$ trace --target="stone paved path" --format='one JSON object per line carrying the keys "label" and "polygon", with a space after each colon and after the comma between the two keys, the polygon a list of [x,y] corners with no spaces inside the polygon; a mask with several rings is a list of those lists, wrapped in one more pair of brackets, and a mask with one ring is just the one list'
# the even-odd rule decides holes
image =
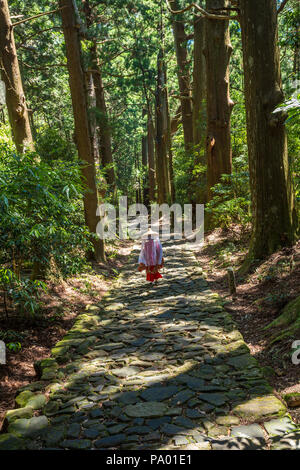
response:
{"label": "stone paved path", "polygon": [[137,249],[122,277],[101,304],[90,306],[85,313],[79,316],[74,326],[52,351],[52,357],[36,364],[39,380],[23,389],[16,399],[18,409],[8,411],[0,439],[0,449],[26,448],[31,449],[182,449],[300,449],[300,432],[287,415],[284,405],[273,394],[254,358],[250,356],[248,349],[230,316],[223,308],[221,299],[211,291],[206,281],[201,276],[201,270],[188,246],[179,242],[165,242],[166,266],[163,280],[157,288],[147,286],[143,275],[136,272]]}

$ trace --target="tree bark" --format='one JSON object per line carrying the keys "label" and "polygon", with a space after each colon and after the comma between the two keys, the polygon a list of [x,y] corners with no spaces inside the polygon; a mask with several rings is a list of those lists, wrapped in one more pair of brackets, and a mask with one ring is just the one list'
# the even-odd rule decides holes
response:
{"label": "tree bark", "polygon": [[[166,106],[167,132],[167,138],[168,160],[168,166],[169,180],[170,202],[172,205],[175,201],[175,187],[174,178],[173,163],[172,140],[171,123],[171,119],[169,105],[169,97],[168,90],[166,85]],[[166,83],[167,84],[167,77],[166,79]]]}
{"label": "tree bark", "polygon": [[205,43],[205,18],[194,18],[194,49],[193,60],[194,64],[193,69],[193,137],[194,145],[201,145],[205,132],[206,122],[205,124],[206,111],[205,107],[206,93],[206,66],[204,53]]}
{"label": "tree bark", "polygon": [[91,42],[91,46],[89,49],[89,54],[91,73],[95,95],[94,103],[96,112],[92,119],[95,123],[96,133],[95,137],[98,138],[98,143],[99,155],[101,158],[101,163],[104,168],[104,176],[111,189],[115,192],[115,173],[113,165],[113,159],[111,137],[111,131],[109,125],[109,121],[103,85],[100,63],[97,52],[97,46],[96,39],[94,36],[94,31],[91,36],[90,29],[95,21],[95,15],[91,6],[89,0],[84,0],[82,7],[85,17],[86,30],[85,34]]}
{"label": "tree bark", "polygon": [[97,53],[97,45],[94,43],[91,50],[93,75],[96,97],[96,106],[99,111],[98,120],[99,128],[100,150],[101,161],[104,168],[107,168],[105,172],[105,176],[110,187],[114,192],[116,183],[115,172],[113,162],[111,131],[108,114],[105,97],[101,70]]}
{"label": "tree bark", "polygon": [[[145,135],[142,136],[142,160],[143,188],[143,204],[147,206],[149,205],[149,191],[148,168],[149,168],[148,163],[148,127],[147,125]],[[143,117],[147,115],[147,109],[143,109]]]}
{"label": "tree bark", "polygon": [[168,100],[166,80],[166,74],[163,49],[160,49],[158,56],[157,66],[158,72],[157,78],[156,99],[156,147],[157,151],[156,154],[157,160],[156,164],[157,170],[158,204],[169,202],[171,196],[170,177],[169,158],[168,153],[169,149],[168,144],[168,132],[169,132],[167,99]]}
{"label": "tree bark", "polygon": [[141,186],[140,167],[140,156],[135,147],[134,151],[135,157],[136,178],[136,203],[138,204],[142,204],[142,195]]}
{"label": "tree bark", "polygon": [[290,245],[294,242],[298,224],[288,159],[288,155],[284,113],[274,111],[284,98],[281,79],[278,40],[278,31],[276,5],[276,0],[240,0],[245,86],[245,98],[247,122],[248,148],[253,221],[253,232],[248,256],[246,264],[253,259],[261,259],[283,246]]}
{"label": "tree bark", "polygon": [[[91,144],[91,133],[87,108],[87,97],[85,85],[84,73],[82,65],[81,48],[79,33],[79,25],[77,24],[74,0],[59,0],[59,7],[66,7],[61,10],[62,23],[65,40],[68,70],[75,125],[75,137],[79,158],[85,163],[81,169],[84,182],[87,187],[87,190],[84,195],[84,208],[86,224],[93,235],[96,235],[96,231],[97,225],[100,219],[97,215],[98,203],[98,197],[96,183],[95,162]],[[94,256],[97,261],[105,261],[104,241],[93,237],[92,240],[94,248]]]}
{"label": "tree bark", "polygon": [[206,171],[203,171],[207,164],[206,157],[206,147],[205,143],[206,129],[206,66],[204,53],[205,43],[205,18],[194,18],[194,51],[193,84],[193,137],[195,153],[195,167],[201,167],[202,171],[194,176],[192,182],[192,191],[194,195],[194,202],[203,204],[206,202],[207,184]]}
{"label": "tree bark", "polygon": [[6,87],[6,101],[10,123],[15,144],[18,152],[22,152],[27,149],[34,150],[34,147],[26,101],[23,89],[22,80],[17,55],[12,24],[10,18],[9,8],[7,0],[0,0],[0,41],[1,75]]}
{"label": "tree bark", "polygon": [[148,113],[148,133],[147,137],[148,153],[148,167],[149,177],[148,175],[149,181],[149,198],[150,202],[154,202],[155,200],[155,163],[154,144],[154,140],[153,123],[151,117]]}
{"label": "tree bark", "polygon": [[94,83],[93,76],[91,72],[86,72],[86,88],[87,92],[88,114],[90,123],[91,135],[91,144],[95,162],[99,166],[100,160],[99,143],[97,129],[97,122],[95,113],[96,103],[96,99]]}
{"label": "tree bark", "polygon": [[[298,23],[296,27],[296,36],[297,40],[295,45],[294,52],[293,70],[294,74],[296,80],[300,80],[300,33],[300,25],[298,20]],[[298,16],[299,14],[300,8],[298,4]]]}
{"label": "tree bark", "polygon": [[[191,151],[193,144],[193,115],[192,108],[191,87],[187,49],[186,45],[187,43],[187,39],[182,15],[172,15],[172,25],[177,63],[177,74],[180,93],[180,97],[182,121],[185,148],[186,152]],[[175,11],[180,9],[179,0],[172,0],[172,7]]]}
{"label": "tree bark", "polygon": [[[206,37],[205,52],[207,76],[207,141],[206,145],[207,163],[207,178],[208,200],[210,200],[213,196],[211,189],[215,184],[219,183],[222,174],[231,174],[232,170],[232,154],[230,132],[230,118],[233,106],[229,92],[229,63],[232,50],[230,39],[229,26],[229,21],[221,20],[206,19]],[[221,9],[231,6],[229,0],[206,0],[206,10],[210,11],[214,8],[214,13],[218,14],[227,13]]]}

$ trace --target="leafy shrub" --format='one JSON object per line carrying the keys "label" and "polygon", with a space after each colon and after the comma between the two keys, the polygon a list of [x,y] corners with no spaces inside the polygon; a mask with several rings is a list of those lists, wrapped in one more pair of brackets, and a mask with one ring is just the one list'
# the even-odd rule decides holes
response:
{"label": "leafy shrub", "polygon": [[222,175],[221,183],[216,184],[213,188],[214,197],[212,199],[206,206],[206,212],[212,216],[212,220],[215,225],[226,228],[233,223],[238,223],[244,225],[248,224],[251,220],[250,207],[250,194],[248,177],[249,178],[248,172],[244,171],[240,172],[235,171],[230,175]]}
{"label": "leafy shrub", "polygon": [[[46,270],[53,261],[64,275],[75,272],[86,262],[82,260],[82,251],[91,249],[88,230],[84,225],[82,205],[82,194],[84,190],[80,177],[80,171],[76,162],[65,162],[57,160],[53,166],[43,161],[39,161],[36,154],[19,155],[14,153],[7,144],[0,144],[0,216],[1,220],[0,233],[0,244],[2,249],[0,262],[8,264],[18,277],[22,268],[28,268],[32,270],[32,279],[45,276]],[[23,287],[25,292],[29,292],[32,286],[25,283]]]}
{"label": "leafy shrub", "polygon": [[7,349],[11,351],[11,352],[15,352],[16,353],[20,351],[21,351],[22,347],[20,342],[15,342],[17,343],[7,343],[6,345]]}
{"label": "leafy shrub", "polygon": [[37,152],[41,159],[49,163],[53,162],[55,163],[58,159],[61,160],[71,162],[69,161],[74,161],[76,154],[76,150],[75,143],[70,144],[70,142],[61,132],[54,128],[45,127],[45,129],[41,128],[38,132],[36,138],[36,148]]}
{"label": "leafy shrub", "polygon": [[174,179],[176,198],[176,202],[177,202],[183,205],[189,203],[193,197],[195,188],[191,189],[191,185],[193,173],[198,175],[200,168],[194,168],[195,155],[194,152],[188,153],[185,151],[183,137],[182,135],[176,135],[173,142],[174,146],[173,151],[174,156],[173,161]]}
{"label": "leafy shrub", "polygon": [[12,330],[6,330],[4,331],[0,330],[0,340],[4,341],[5,342],[18,342],[23,341],[26,335],[23,331],[22,333]]}
{"label": "leafy shrub", "polygon": [[[4,296],[11,301],[13,306],[22,314],[33,317],[40,312],[41,306],[40,300],[42,291],[47,291],[46,283],[40,281],[27,279],[19,279],[11,270],[4,268],[0,268],[0,286]],[[5,302],[6,314],[7,315],[7,306]]]}

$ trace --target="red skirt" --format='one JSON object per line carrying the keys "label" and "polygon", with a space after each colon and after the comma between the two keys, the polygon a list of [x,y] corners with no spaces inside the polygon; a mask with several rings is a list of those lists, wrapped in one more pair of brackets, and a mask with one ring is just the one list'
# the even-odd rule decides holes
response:
{"label": "red skirt", "polygon": [[150,282],[153,282],[158,279],[162,278],[162,276],[158,271],[156,266],[151,266],[147,268],[147,275],[146,280]]}

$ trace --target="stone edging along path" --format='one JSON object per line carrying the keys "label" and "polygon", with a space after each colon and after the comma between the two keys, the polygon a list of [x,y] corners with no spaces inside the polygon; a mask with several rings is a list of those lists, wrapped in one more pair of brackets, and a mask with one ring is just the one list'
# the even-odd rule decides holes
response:
{"label": "stone edging along path", "polygon": [[173,449],[187,450],[200,449],[300,449],[300,429],[291,420],[283,403],[273,394],[256,360],[252,356],[230,315],[225,311],[222,299],[210,289],[188,244],[171,241],[165,244],[166,264],[163,281],[156,287],[147,286],[143,274],[137,273],[136,249],[123,274],[103,301],[97,305],[91,305],[77,319],[71,330],[52,350],[52,356],[35,364],[38,380],[20,390],[16,398],[16,409],[7,412],[0,438],[0,449],[150,449],[154,450]]}

